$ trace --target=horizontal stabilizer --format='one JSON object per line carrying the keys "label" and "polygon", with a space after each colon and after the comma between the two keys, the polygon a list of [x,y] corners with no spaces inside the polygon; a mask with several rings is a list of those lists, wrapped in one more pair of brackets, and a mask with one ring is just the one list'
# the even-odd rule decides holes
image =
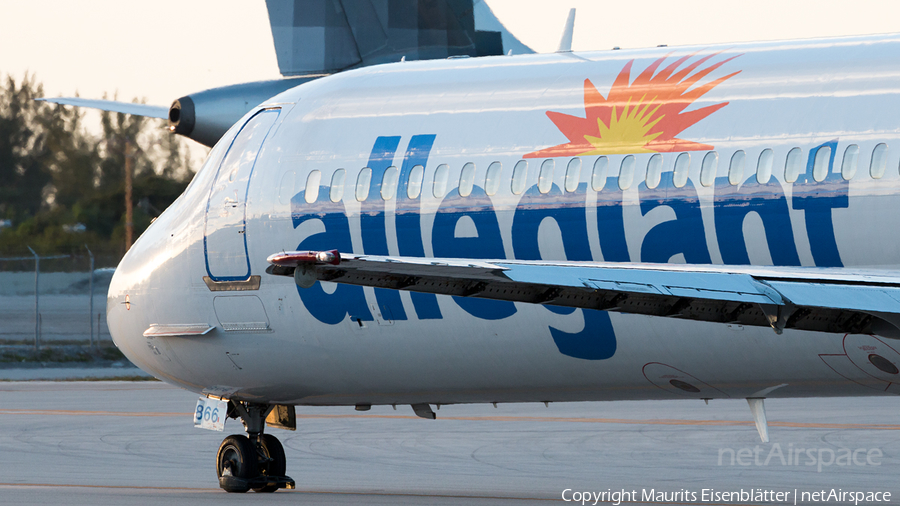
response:
{"label": "horizontal stabilizer", "polygon": [[779,333],[786,329],[839,333],[867,333],[900,339],[900,279],[895,272],[820,268],[690,265],[599,262],[562,262],[394,257],[345,254],[331,252],[286,252],[270,256],[268,274],[294,276],[299,286],[310,286],[317,280],[356,285],[448,295],[591,309],[719,323],[772,327]]}
{"label": "horizontal stabilizer", "polygon": [[64,105],[69,105],[79,107],[84,107],[113,112],[163,119],[167,119],[169,107],[107,100],[93,99],[86,99],[74,97],[59,97],[57,98],[39,98],[35,100]]}

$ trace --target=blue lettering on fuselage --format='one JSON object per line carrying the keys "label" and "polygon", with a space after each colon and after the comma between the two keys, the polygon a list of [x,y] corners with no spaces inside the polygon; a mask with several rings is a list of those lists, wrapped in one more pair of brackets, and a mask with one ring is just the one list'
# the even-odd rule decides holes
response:
{"label": "blue lettering on fuselage", "polygon": [[717,178],[715,183],[714,204],[715,227],[720,251],[724,265],[750,265],[749,254],[743,230],[744,219],[751,213],[756,213],[762,221],[768,248],[774,265],[785,266],[797,266],[801,265],[794,239],[787,200],[782,185],[772,178],[767,183],[759,183],[755,173],[738,186],[730,184],[727,177]]}
{"label": "blue lettering on fuselage", "polygon": [[[352,251],[349,221],[342,202],[331,202],[327,189],[323,188],[318,193],[318,199],[311,204],[307,203],[303,192],[297,194],[291,198],[292,220],[295,229],[309,220],[321,220],[325,228],[324,232],[317,233],[305,238],[298,246],[298,250],[326,250],[335,249],[346,251]],[[354,320],[372,321],[373,317],[367,306],[363,287],[339,284],[332,294],[328,294],[318,281],[313,287],[306,289],[298,289],[302,302],[312,316],[323,323],[332,324],[340,323],[348,315]]]}
{"label": "blue lettering on fuselage", "polygon": [[675,219],[662,222],[650,229],[645,236],[641,246],[641,262],[666,263],[674,256],[682,254],[686,263],[693,264],[707,264],[711,263],[701,211],[699,197],[690,179],[680,188],[675,186],[673,180],[673,172],[661,173],[661,181],[656,189],[650,190],[643,181],[639,186],[640,204],[642,215],[646,215],[655,208],[661,206],[668,206],[675,212]]}
{"label": "blue lettering on fuselage", "polygon": [[[726,177],[715,180],[713,203],[715,233],[723,262],[734,266],[751,263],[743,228],[744,219],[752,212],[760,216],[773,265],[798,266],[800,261],[790,217],[790,207],[803,210],[813,259],[817,266],[842,266],[834,231],[832,209],[848,207],[848,182],[832,172],[837,140],[810,150],[806,171],[793,185],[790,199],[779,181],[759,183],[754,174],[739,185],[731,185]],[[581,182],[575,190],[567,193],[554,184],[547,193],[541,193],[536,185],[524,190],[512,214],[512,256],[522,260],[542,260],[539,229],[549,219],[559,230],[566,261],[593,261],[587,226],[588,184]],[[676,217],[649,228],[640,245],[640,261],[664,263],[679,255],[692,264],[712,263],[698,193],[691,180],[676,188],[672,172],[665,172],[655,189],[639,183],[638,194],[641,216],[665,205]],[[435,213],[431,231],[431,247],[434,257],[493,259],[506,258],[498,217],[490,197],[476,184],[470,194],[461,198],[458,187],[448,191]],[[418,135],[411,137],[400,165],[393,218],[399,255],[424,258],[420,188],[408,188],[415,166],[426,167],[436,135]],[[393,165],[402,139],[398,136],[377,137],[367,164],[372,172],[368,196],[360,205],[361,234],[364,254],[388,255],[386,202],[380,195],[384,172]],[[326,231],[308,236],[298,246],[298,250],[352,250],[350,223],[343,199],[332,203],[327,186],[322,187],[314,204],[306,203],[303,191],[292,198],[291,205],[294,229],[311,220],[320,220]],[[597,361],[614,355],[617,341],[608,312],[542,305],[543,310],[564,315],[582,312],[583,331],[571,333],[549,326],[551,336],[562,355]],[[602,190],[596,193],[596,219],[600,250],[604,261],[632,261],[626,242],[623,193],[616,177],[608,177]],[[330,294],[318,283],[310,289],[297,289],[308,312],[323,323],[336,324],[348,317],[364,321],[374,319],[362,287],[339,284]],[[453,296],[452,300],[469,315],[488,321],[509,318],[518,311],[512,302]],[[374,289],[378,309],[384,318],[397,321],[408,320],[398,290]],[[410,298],[418,320],[443,318],[436,295],[411,292]],[[826,179],[820,182],[812,180],[816,152],[826,146],[832,150]]]}
{"label": "blue lettering on fuselage", "polygon": [[[834,160],[836,153],[837,139],[811,149],[809,155],[806,170],[793,184],[792,206],[796,209],[804,210],[805,221],[811,250],[816,266],[825,267],[844,267],[837,246],[833,223],[832,209],[849,207],[849,182],[839,174],[833,173]],[[813,177],[814,162],[818,151],[825,147],[830,147],[830,156],[828,162],[827,175],[823,181],[817,183]]]}

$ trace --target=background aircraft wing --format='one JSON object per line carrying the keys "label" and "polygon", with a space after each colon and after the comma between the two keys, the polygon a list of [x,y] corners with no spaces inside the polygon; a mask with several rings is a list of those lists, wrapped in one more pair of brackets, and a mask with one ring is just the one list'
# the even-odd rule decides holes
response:
{"label": "background aircraft wing", "polygon": [[770,326],[780,333],[786,328],[837,333],[869,333],[900,339],[900,272],[825,268],[692,265],[592,262],[560,262],[418,258],[341,254],[334,252],[285,252],[270,256],[267,273],[294,277],[299,286],[311,286],[316,280],[365,286],[439,294],[601,310],[729,324]]}
{"label": "background aircraft wing", "polygon": [[169,107],[107,100],[95,99],[87,99],[75,97],[60,97],[58,98],[39,98],[35,100],[65,105],[98,109],[108,111],[162,119],[167,119]]}
{"label": "background aircraft wing", "polygon": [[266,0],[278,65],[282,76],[294,78],[236,84],[197,92],[177,99],[169,107],[76,98],[44,98],[49,102],[164,119],[168,119],[169,130],[211,148],[225,132],[247,112],[269,98],[304,82],[347,69],[405,60],[441,59],[453,56],[479,56],[534,53],[501,24],[484,0]]}

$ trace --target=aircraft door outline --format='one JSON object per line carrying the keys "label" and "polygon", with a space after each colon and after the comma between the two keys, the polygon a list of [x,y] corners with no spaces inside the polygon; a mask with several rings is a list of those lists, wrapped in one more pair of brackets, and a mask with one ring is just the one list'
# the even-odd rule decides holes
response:
{"label": "aircraft door outline", "polygon": [[204,258],[206,270],[210,279],[214,282],[247,280],[251,272],[246,236],[246,208],[250,181],[259,155],[281,112],[280,108],[262,109],[247,120],[232,140],[230,145],[217,170],[207,201],[204,228]]}

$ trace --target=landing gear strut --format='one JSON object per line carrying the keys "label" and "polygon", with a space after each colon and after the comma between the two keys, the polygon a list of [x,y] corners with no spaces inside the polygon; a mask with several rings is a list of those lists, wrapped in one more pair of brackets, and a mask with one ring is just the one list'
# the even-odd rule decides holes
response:
{"label": "landing gear strut", "polygon": [[264,433],[266,417],[275,406],[266,404],[250,403],[239,401],[229,401],[228,416],[234,418],[241,417],[248,435],[230,435],[221,444],[217,454],[217,471],[220,487],[228,492],[244,493],[252,489],[257,492],[270,493],[282,488],[294,489],[295,482],[285,475],[286,469],[286,460],[283,447],[276,437]]}

